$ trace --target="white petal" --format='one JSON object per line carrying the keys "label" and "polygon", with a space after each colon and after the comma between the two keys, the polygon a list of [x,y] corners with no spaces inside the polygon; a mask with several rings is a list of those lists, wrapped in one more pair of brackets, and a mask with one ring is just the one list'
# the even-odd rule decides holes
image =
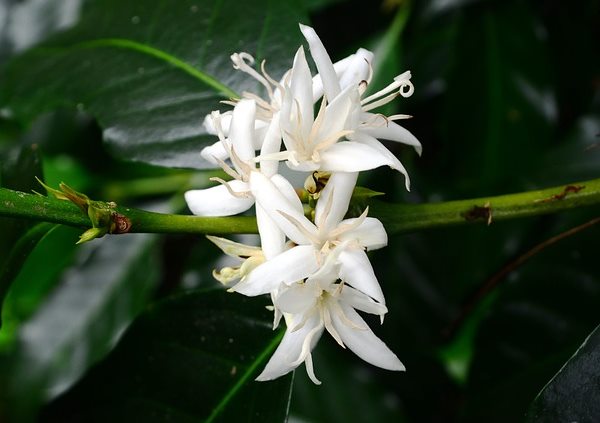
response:
{"label": "white petal", "polygon": [[358,92],[356,87],[349,87],[332,101],[328,103],[324,113],[324,117],[316,136],[317,142],[329,137],[334,134],[348,128],[346,124],[350,113],[353,108],[358,102]]}
{"label": "white petal", "polygon": [[291,284],[304,279],[318,269],[317,256],[316,252],[312,245],[300,245],[292,248],[272,258],[256,268],[245,278],[231,289],[248,296],[254,296],[269,293],[279,286],[282,283]]}
{"label": "white petal", "polygon": [[236,153],[242,160],[247,161],[254,159],[255,155],[253,138],[255,125],[256,105],[254,100],[243,99],[237,103],[233,111],[233,115],[230,130],[229,138]]}
{"label": "white petal", "polygon": [[242,257],[259,256],[263,253],[260,247],[243,244],[232,241],[224,238],[209,235],[205,236],[212,242],[228,256],[237,258]]}
{"label": "white petal", "polygon": [[343,141],[333,145],[321,153],[320,160],[320,170],[334,172],[356,172],[370,170],[385,165],[390,166],[392,163],[388,157],[375,149],[365,144],[351,141]]}
{"label": "white petal", "polygon": [[[301,354],[304,341],[311,331],[317,330],[312,339],[311,346],[313,348],[323,332],[322,324],[316,313],[307,320],[303,327],[293,332],[288,328],[280,344],[262,372],[256,379],[258,381],[263,381],[275,379],[286,374],[297,367],[301,363],[295,363]],[[317,329],[321,325],[321,330]]]}
{"label": "white petal", "polygon": [[331,313],[333,326],[337,331],[346,346],[362,359],[374,365],[385,369],[399,371],[404,371],[405,368],[396,355],[369,329],[361,330],[354,327],[368,327],[365,322],[353,308],[345,304],[340,302],[340,306],[345,314],[345,317],[353,323],[352,327],[348,325],[344,318],[336,313]]}
{"label": "white petal", "polygon": [[[219,116],[221,128],[225,136],[229,135],[229,130],[231,122],[232,114],[231,110],[220,114]],[[213,116],[212,114],[207,114],[203,122],[203,125],[208,133],[213,135],[217,135],[218,133],[215,126]]]}
{"label": "white petal", "polygon": [[[297,244],[310,244],[311,240],[307,236],[307,234],[317,235],[317,228],[304,215],[302,209],[297,209],[297,203],[293,203],[288,200],[271,180],[259,172],[251,172],[249,184],[252,192],[256,200],[289,238]],[[283,212],[301,225],[301,230],[281,213]]]}
{"label": "white petal", "polygon": [[321,194],[315,209],[315,221],[321,233],[326,233],[335,228],[341,221],[347,212],[352,194],[357,181],[358,173],[356,172],[347,173],[343,172],[338,172],[332,174]]}
{"label": "white petal", "polygon": [[299,283],[295,283],[287,287],[283,288],[274,301],[275,306],[285,313],[296,314],[305,314],[316,305],[317,297],[323,292],[314,285],[316,284]]}
{"label": "white petal", "polygon": [[[203,148],[200,153],[201,157],[202,157],[211,163],[215,165],[220,166],[218,159],[224,161],[229,158],[229,151],[225,149],[223,143],[219,140],[213,144]],[[230,145],[230,142],[227,140],[224,141]]]}
{"label": "white petal", "polygon": [[366,253],[358,249],[347,249],[339,254],[339,260],[341,264],[340,269],[340,278],[347,283],[356,289],[368,295],[385,306],[385,299],[381,288],[378,282]]}
{"label": "white petal", "polygon": [[340,301],[344,302],[353,308],[372,314],[384,316],[388,311],[386,306],[375,301],[372,298],[346,284],[341,291],[340,296],[339,294]]}
{"label": "white petal", "polygon": [[294,188],[289,181],[285,177],[280,174],[276,174],[271,177],[271,181],[277,188],[295,210],[299,213],[303,213],[303,206],[298,194]]}
{"label": "white petal", "polygon": [[326,97],[330,100],[334,99],[340,92],[340,85],[331,60],[327,52],[320,39],[313,28],[300,24],[300,29],[309,45],[311,54],[323,81],[324,89]]}
{"label": "white petal", "polygon": [[261,241],[261,247],[266,260],[268,260],[276,256],[285,250],[285,235],[259,204],[257,202],[256,207],[256,216],[258,229]]}
{"label": "white petal", "polygon": [[306,283],[317,287],[321,291],[329,290],[339,277],[339,272],[340,264],[338,260],[338,256],[343,249],[337,248],[327,254],[324,261],[321,257],[321,261],[320,268],[306,279]]}
{"label": "white petal", "polygon": [[364,113],[362,117],[363,121],[372,122],[376,122],[373,124],[363,126],[360,130],[378,139],[384,139],[394,141],[413,146],[418,154],[421,155],[422,149],[422,145],[414,135],[404,128],[395,122],[376,118],[374,114],[370,113]]}
{"label": "white petal", "polygon": [[[198,190],[192,190],[185,192],[184,196],[189,208],[194,215],[203,216],[231,216],[248,210],[254,203],[254,199],[252,196],[239,198],[231,195],[224,185],[220,185],[210,188]],[[236,180],[231,180],[228,184],[234,192],[248,192],[249,188],[248,184],[244,182]]]}
{"label": "white petal", "polygon": [[410,179],[407,171],[400,161],[380,142],[376,139],[366,134],[356,133],[356,141],[361,143],[367,145],[377,151],[388,159],[389,163],[388,165],[393,169],[397,170],[403,174],[405,178],[405,186],[408,191],[410,191]]}
{"label": "white petal", "polygon": [[372,64],[373,58],[373,52],[362,48],[361,47],[353,57],[340,79],[340,84],[342,89],[348,86],[353,85],[357,86],[368,78],[370,71],[370,64]]}
{"label": "white petal", "polygon": [[[313,93],[313,102],[315,103],[322,97],[324,93],[323,88],[323,83],[320,74],[318,74],[313,77],[312,83]],[[355,55],[351,55],[344,58],[333,64],[334,69],[337,77],[343,74]]]}
{"label": "white petal", "polygon": [[[261,155],[265,155],[279,152],[281,147],[281,135],[279,123],[279,112],[276,112],[273,116],[268,128],[264,136],[264,140],[260,152]],[[275,160],[260,160],[260,169],[262,173],[269,177],[277,174],[278,170],[279,162]]]}
{"label": "white petal", "polygon": [[255,122],[254,127],[253,146],[253,150],[262,150],[265,139],[266,134],[271,122],[267,122],[260,120],[256,119]]}
{"label": "white petal", "polygon": [[[360,246],[365,248],[369,251],[375,250],[386,246],[388,241],[387,234],[383,225],[378,219],[370,217],[366,217],[362,223],[356,228],[350,231],[342,233],[338,238],[341,241],[356,241]],[[354,218],[341,221],[341,224],[352,224],[358,219]]]}
{"label": "white petal", "polygon": [[317,163],[310,161],[299,162],[297,165],[292,163],[289,161],[285,162],[289,169],[299,172],[311,172],[311,173],[319,169],[321,166]]}
{"label": "white petal", "polygon": [[297,124],[300,124],[303,139],[307,139],[313,124],[314,118],[312,91],[312,78],[308,64],[306,60],[303,47],[300,47],[297,52],[293,64],[290,85],[294,100],[293,109],[297,109]]}

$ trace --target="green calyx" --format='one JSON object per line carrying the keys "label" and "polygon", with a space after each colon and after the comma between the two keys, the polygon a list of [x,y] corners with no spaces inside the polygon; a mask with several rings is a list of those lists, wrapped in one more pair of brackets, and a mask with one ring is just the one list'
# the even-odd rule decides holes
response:
{"label": "green calyx", "polygon": [[59,189],[54,189],[43,183],[40,179],[36,178],[38,181],[47,191],[58,199],[70,201],[76,205],[89,217],[92,227],[82,234],[77,244],[79,244],[103,237],[106,233],[113,234],[128,233],[131,226],[129,219],[116,211],[116,203],[92,200],[84,194],[76,191],[63,182],[59,183]]}

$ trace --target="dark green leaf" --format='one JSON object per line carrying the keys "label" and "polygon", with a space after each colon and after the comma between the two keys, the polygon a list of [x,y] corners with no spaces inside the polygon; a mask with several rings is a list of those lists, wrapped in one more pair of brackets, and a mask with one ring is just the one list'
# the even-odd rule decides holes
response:
{"label": "dark green leaf", "polygon": [[282,333],[272,331],[272,313],[265,309],[266,302],[258,298],[247,298],[237,294],[232,294],[220,290],[194,291],[153,305],[130,329],[113,353],[74,388],[47,409],[42,421],[94,422],[139,420],[156,422],[177,421],[240,421],[283,422],[286,418],[291,386],[291,374],[270,383],[252,381],[262,369],[281,339]]}
{"label": "dark green leaf", "polygon": [[40,223],[33,226],[21,236],[10,251],[9,255],[0,267],[0,329],[2,326],[2,312],[4,299],[12,282],[20,271],[25,261],[31,252],[42,238],[47,235],[50,230],[57,226],[49,223]]}
{"label": "dark green leaf", "polygon": [[[470,421],[504,422],[522,419],[530,403],[541,388],[559,369],[598,322],[597,311],[600,300],[600,287],[595,250],[585,247],[597,240],[597,226],[546,249],[509,276],[498,291],[498,296],[480,326],[475,340],[473,361],[468,373],[466,415]],[[554,229],[559,232],[571,227],[563,225]]]}
{"label": "dark green leaf", "polygon": [[[36,147],[25,147],[22,149],[16,149],[6,153],[0,157],[0,186],[14,190],[29,193],[35,189],[39,189],[39,185],[35,179],[35,177],[43,178],[41,161]],[[26,222],[10,219],[2,218],[0,221],[0,233],[2,233],[0,240],[0,265],[8,256],[10,250],[17,239],[30,225]]]}
{"label": "dark green leaf", "polygon": [[64,226],[58,226],[45,235],[30,253],[14,279],[6,296],[2,312],[3,326],[0,332],[0,350],[10,349],[15,343],[20,325],[29,320],[60,281],[60,276],[73,261],[77,247],[75,243],[81,233],[81,229]]}
{"label": "dark green leaf", "polygon": [[104,137],[110,149],[119,157],[167,166],[200,168],[208,166],[197,153],[215,138],[206,134],[201,122],[207,113],[221,107],[218,102],[246,89],[256,89],[256,83],[251,77],[233,69],[229,57],[233,52],[246,51],[260,59],[267,59],[267,68],[276,79],[290,66],[294,51],[301,42],[297,22],[306,20],[300,9],[289,4],[265,0],[238,2],[233,0],[191,1],[148,0],[142,3],[111,0],[90,1],[78,26],[15,59],[6,70],[0,86],[0,103],[9,106],[17,118],[28,120],[42,112],[66,105],[87,111],[97,118],[104,130]]}
{"label": "dark green leaf", "polygon": [[[20,270],[20,266],[37,243],[52,226],[48,225],[34,225],[33,223],[21,220],[8,218],[0,218],[0,277],[0,328],[2,324],[2,309],[5,296],[13,280]],[[29,192],[37,186],[36,177],[42,177],[42,169],[40,160],[35,147],[24,147],[15,155],[6,153],[6,157],[0,157],[0,186],[23,192]]]}
{"label": "dark green leaf", "polygon": [[600,351],[600,327],[597,327],[588,337],[577,351],[537,396],[528,414],[528,422],[594,422],[600,415]]}
{"label": "dark green leaf", "polygon": [[38,406],[65,391],[79,378],[88,367],[100,359],[110,350],[126,327],[143,306],[159,276],[159,270],[151,249],[157,237],[149,235],[129,235],[104,238],[82,247],[79,251],[77,264],[65,273],[60,285],[42,305],[35,315],[20,327],[15,348],[0,363],[3,390],[0,400],[2,417],[16,421],[27,421],[33,418]]}

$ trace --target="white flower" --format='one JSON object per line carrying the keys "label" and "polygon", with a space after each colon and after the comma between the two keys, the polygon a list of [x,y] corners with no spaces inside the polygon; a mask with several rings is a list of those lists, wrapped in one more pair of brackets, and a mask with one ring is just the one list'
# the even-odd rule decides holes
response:
{"label": "white flower", "polygon": [[265,257],[261,248],[259,247],[242,244],[227,239],[214,236],[208,236],[206,237],[225,253],[225,254],[238,260],[241,264],[236,267],[225,267],[218,271],[214,270],[212,276],[224,285],[228,285],[239,280],[247,275],[256,267],[265,261]]}
{"label": "white flower", "polygon": [[340,346],[351,349],[354,353],[367,362],[385,369],[401,371],[406,370],[398,358],[372,331],[356,311],[358,310],[383,317],[387,310],[385,306],[374,301],[366,295],[342,283],[327,283],[323,286],[322,281],[314,279],[305,283],[298,283],[282,288],[274,298],[275,307],[283,312],[287,327],[284,337],[263,371],[256,380],[262,381],[277,378],[289,372],[304,362],[310,379],[316,384],[321,384],[314,374],[311,352],[325,329],[327,330]]}
{"label": "white flower", "polygon": [[[281,108],[284,92],[284,83],[292,69],[284,73],[280,81],[276,81],[266,72],[264,59],[260,65],[260,73],[253,67],[255,60],[253,56],[245,52],[231,54],[231,58],[234,69],[239,70],[249,75],[260,83],[265,89],[267,97],[263,98],[256,94],[246,91],[242,93],[242,98],[255,100],[257,107],[255,124],[254,149],[259,151],[262,147],[262,142],[266,130],[271,120]],[[215,111],[205,117],[203,125],[209,134],[218,135],[220,131],[226,138],[229,134],[232,117],[232,111],[223,112]],[[353,63],[365,61],[355,55],[351,55],[333,64],[335,72],[340,78],[340,82],[345,86],[344,82],[356,67]],[[222,142],[217,142],[201,150],[201,156],[213,164],[219,164],[216,159],[225,160],[229,158],[229,151],[224,148]],[[323,95],[323,85],[320,75],[318,74],[312,78],[313,104],[317,102]],[[222,102],[236,106],[238,100]]]}
{"label": "white flower", "polygon": [[[347,95],[352,102],[351,108],[347,115],[343,130],[350,131],[345,135],[351,142],[344,147],[347,170],[354,165],[356,171],[365,169],[357,169],[362,157],[369,156],[373,162],[368,169],[380,166],[379,161],[405,174],[407,190],[410,186],[408,175],[403,165],[378,139],[385,139],[411,145],[420,155],[422,148],[420,142],[407,130],[393,121],[410,117],[405,115],[386,116],[369,112],[387,103],[400,95],[406,97],[412,95],[414,88],[410,80],[410,71],[397,76],[392,84],[380,91],[360,101],[360,97],[364,94],[372,77],[371,66],[373,55],[369,50],[361,49],[347,60],[339,76],[317,33],[310,27],[300,24],[300,28],[309,45],[311,53],[323,82],[324,97],[333,102],[338,96]],[[348,90],[357,90],[352,94],[344,94]],[[335,170],[321,166],[321,170]],[[359,163],[349,163],[354,160]],[[342,141],[339,145],[345,145]]]}
{"label": "white flower", "polygon": [[344,219],[358,174],[344,173],[333,174],[322,192],[315,210],[315,224],[306,218],[300,204],[292,203],[280,193],[276,186],[267,178],[258,172],[251,175],[253,192],[257,202],[262,208],[296,246],[270,258],[264,263],[256,268],[231,289],[249,296],[270,293],[282,284],[289,285],[301,280],[307,279],[339,278],[384,305],[385,299],[365,251],[377,249],[387,245],[387,235],[380,221],[374,218],[366,217],[366,212],[358,218]]}
{"label": "white flower", "polygon": [[[217,178],[211,178],[221,184],[207,189],[186,191],[185,196],[186,201],[193,214],[201,216],[229,216],[243,212],[251,208],[255,201],[252,192],[249,176],[253,173],[260,173],[271,179],[276,186],[279,193],[293,201],[298,198],[293,188],[284,178],[277,174],[277,162],[261,162],[259,170],[254,160],[255,154],[254,147],[255,143],[253,139],[256,135],[253,130],[256,114],[256,103],[252,100],[240,100],[236,105],[233,111],[230,129],[227,139],[220,129],[218,120],[216,120],[220,141],[223,147],[231,157],[233,168],[217,157],[215,159],[233,180],[227,181]],[[284,247],[285,238],[283,234],[264,212],[258,204],[256,210],[257,221],[263,250],[267,258],[280,253]],[[271,122],[264,136],[262,151],[267,153],[278,150],[281,142],[278,123],[278,119],[274,118]]]}

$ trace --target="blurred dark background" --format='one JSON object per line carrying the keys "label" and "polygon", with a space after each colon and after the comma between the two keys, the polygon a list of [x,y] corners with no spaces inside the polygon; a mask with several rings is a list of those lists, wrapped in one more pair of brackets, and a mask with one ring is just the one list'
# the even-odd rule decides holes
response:
{"label": "blurred dark background", "polygon": [[[423,144],[423,157],[400,145],[388,145],[402,160],[411,174],[412,190],[406,193],[402,176],[383,168],[362,176],[361,185],[386,193],[383,202],[433,202],[510,193],[598,178],[600,166],[600,1],[466,0],[374,1],[312,0],[306,3],[311,21],[335,61],[362,47],[385,53],[372,85],[381,88],[404,70],[411,70],[416,94],[395,101],[390,112],[411,114],[414,118],[402,122]],[[546,249],[497,283],[471,310],[467,305],[476,293],[506,265],[541,242],[598,216],[598,206],[561,214],[483,225],[432,230],[390,238],[389,247],[370,256],[388,302],[389,311],[384,326],[368,322],[408,367],[403,375],[374,369],[324,336],[315,353],[315,371],[324,384],[316,388],[300,368],[295,375],[290,421],[405,422],[521,422],[537,394],[600,322],[600,269],[597,259],[599,228],[591,228]],[[101,127],[86,111],[67,109],[45,114],[25,128],[5,110],[0,110],[0,150],[5,164],[16,160],[17,150],[35,144],[48,183],[53,186],[62,180],[94,197],[142,207],[164,201],[165,194],[183,191],[192,172],[124,162],[110,155],[103,146]],[[15,283],[9,308],[2,313],[8,325],[0,333],[0,348],[10,345],[20,323],[29,318],[53,287],[65,263],[74,262],[76,231],[63,228],[51,234],[22,279],[37,281],[35,286]],[[0,1],[0,64],[28,46],[77,19],[80,2],[72,0],[46,7],[42,1]],[[218,252],[196,237],[182,235],[161,238],[153,253],[162,270],[152,300],[212,284],[209,276]],[[45,408],[43,420],[60,421],[62,407],[70,407],[79,389],[89,389],[85,379]],[[99,371],[110,368],[111,356]]]}

